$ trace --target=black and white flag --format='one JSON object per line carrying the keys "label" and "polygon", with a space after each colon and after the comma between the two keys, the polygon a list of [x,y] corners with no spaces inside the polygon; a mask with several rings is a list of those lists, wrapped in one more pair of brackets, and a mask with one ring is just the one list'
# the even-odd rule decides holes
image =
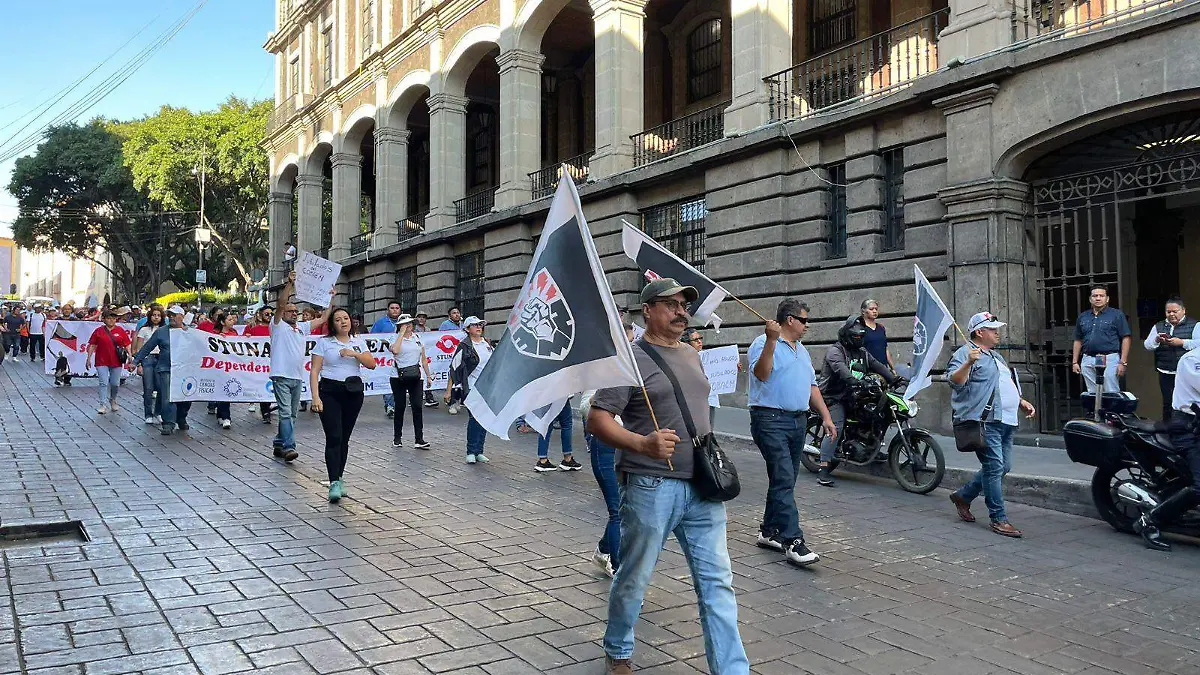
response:
{"label": "black and white flag", "polygon": [[575,186],[565,166],[521,292],[493,353],[464,402],[477,421],[491,433],[505,439],[517,416],[539,410],[585,390],[622,386],[641,386],[641,379],[587,225]]}
{"label": "black and white flag", "polygon": [[637,264],[647,282],[662,278],[672,278],[684,285],[697,288],[699,298],[687,308],[691,317],[703,325],[711,324],[719,331],[722,319],[713,312],[728,293],[723,288],[692,266],[673,254],[644,232],[627,221],[623,221],[622,241],[624,253]]}
{"label": "black and white flag", "polygon": [[917,265],[914,265],[917,298],[916,311],[914,319],[912,376],[903,398],[911,401],[919,391],[927,387],[932,383],[929,373],[937,361],[942,348],[943,336],[954,322],[952,315]]}

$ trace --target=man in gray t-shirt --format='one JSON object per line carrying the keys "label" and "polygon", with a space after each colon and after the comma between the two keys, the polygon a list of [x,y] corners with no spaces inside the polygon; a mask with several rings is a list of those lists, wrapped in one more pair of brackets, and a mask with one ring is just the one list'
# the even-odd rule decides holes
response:
{"label": "man in gray t-shirt", "polygon": [[710,432],[707,410],[709,386],[695,349],[678,341],[689,320],[687,306],[698,298],[697,290],[664,277],[648,284],[640,295],[647,328],[642,340],[634,345],[634,353],[658,423],[657,430],[641,388],[622,387],[599,390],[592,400],[586,427],[596,438],[618,449],[616,468],[621,486],[621,559],[609,594],[608,621],[603,641],[608,674],[631,673],[635,626],[650,579],[667,536],[674,533],[693,570],[703,624],[709,672],[725,675],[749,675],[749,665],[737,626],[737,608],[726,538],[727,517],[724,502],[702,500],[692,488],[693,446],[670,380],[645,352],[654,349],[678,380],[699,436]]}

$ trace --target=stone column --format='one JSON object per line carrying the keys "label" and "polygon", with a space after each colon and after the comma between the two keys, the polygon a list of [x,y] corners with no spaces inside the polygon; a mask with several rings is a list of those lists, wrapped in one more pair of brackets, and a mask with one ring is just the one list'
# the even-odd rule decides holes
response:
{"label": "stone column", "polygon": [[591,0],[595,29],[596,152],[591,161],[591,176],[602,178],[633,167],[633,148],[630,136],[644,130],[644,42],[645,0]]}
{"label": "stone column", "polygon": [[949,24],[940,34],[937,46],[939,65],[944,66],[953,58],[964,59],[979,55],[1013,43],[1014,29],[1020,40],[1032,35],[1032,30],[1027,37],[1025,33],[1026,25],[1030,25],[1029,0],[1018,0],[1016,11],[1011,0],[949,0],[950,14]]}
{"label": "stone column", "polygon": [[432,95],[427,99],[430,112],[430,211],[426,220],[426,231],[431,232],[455,225],[454,201],[463,197],[465,192],[466,118],[466,109],[468,101],[465,97],[441,93]]}
{"label": "stone column", "polygon": [[769,122],[770,118],[768,90],[763,78],[790,67],[792,52],[792,0],[732,0],[732,102],[725,112],[725,134],[730,135],[751,130]]}
{"label": "stone column", "polygon": [[516,49],[502,52],[497,59],[500,79],[500,159],[499,182],[495,202],[497,209],[510,208],[529,201],[531,194],[530,173],[540,168],[541,116],[541,66],[545,56],[539,53]]}
{"label": "stone column", "polygon": [[376,184],[376,226],[375,247],[381,248],[398,242],[398,228],[397,221],[407,217],[408,142],[411,131],[386,127],[375,130]]}
{"label": "stone column", "polygon": [[296,181],[298,216],[298,232],[296,245],[298,250],[314,252],[321,248],[322,238],[322,204],[324,180],[321,175],[298,175]]}
{"label": "stone column", "polygon": [[361,155],[343,152],[332,154],[331,160],[333,171],[333,233],[329,256],[331,260],[339,261],[349,256],[351,238],[360,233],[361,219],[362,165],[363,159]]}
{"label": "stone column", "polygon": [[282,269],[283,265],[285,243],[291,240],[292,231],[293,195],[288,192],[271,192],[269,198],[269,221],[268,266],[270,270]]}

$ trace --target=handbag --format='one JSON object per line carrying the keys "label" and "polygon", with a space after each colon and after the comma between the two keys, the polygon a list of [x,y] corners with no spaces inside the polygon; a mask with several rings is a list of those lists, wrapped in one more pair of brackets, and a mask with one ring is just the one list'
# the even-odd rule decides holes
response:
{"label": "handbag", "polygon": [[344,382],[345,389],[348,393],[359,394],[364,393],[365,389],[364,382],[360,376],[350,376],[345,379]]}
{"label": "handbag", "polygon": [[985,435],[985,420],[992,414],[994,401],[998,387],[992,390],[992,392],[979,420],[965,420],[953,423],[953,432],[957,449],[961,452],[977,453],[988,450],[988,446]]}
{"label": "handbag", "polygon": [[129,361],[129,354],[125,347],[117,345],[113,336],[107,326],[103,326],[104,329],[114,347],[116,357],[119,363],[123,365]]}
{"label": "handbag", "polygon": [[692,483],[695,490],[705,500],[724,502],[736,498],[740,493],[740,482],[736,468],[720,446],[711,432],[702,437],[698,437],[692,416],[676,376],[653,346],[643,340],[641,346],[671,382],[686,428],[693,442],[694,464]]}
{"label": "handbag", "polygon": [[398,378],[403,381],[409,381],[419,379],[421,378],[420,368],[419,365],[414,364],[414,365],[397,368]]}

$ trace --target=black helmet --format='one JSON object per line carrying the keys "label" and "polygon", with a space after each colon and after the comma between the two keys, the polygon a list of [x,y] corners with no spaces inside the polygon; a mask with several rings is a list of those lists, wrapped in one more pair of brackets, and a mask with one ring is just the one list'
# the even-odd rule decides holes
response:
{"label": "black helmet", "polygon": [[866,332],[866,328],[863,324],[860,316],[850,316],[838,331],[838,339],[841,344],[849,348],[857,349],[863,346],[864,339]]}

